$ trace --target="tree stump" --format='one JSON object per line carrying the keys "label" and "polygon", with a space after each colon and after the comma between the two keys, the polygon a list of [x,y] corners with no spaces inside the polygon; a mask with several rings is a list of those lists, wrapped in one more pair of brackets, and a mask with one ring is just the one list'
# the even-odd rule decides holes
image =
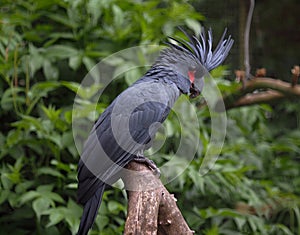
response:
{"label": "tree stump", "polygon": [[171,194],[167,190],[162,183],[152,172],[148,167],[143,164],[132,161],[126,168],[128,170],[134,171],[138,173],[138,175],[134,174],[125,174],[122,178],[127,189],[128,201],[128,212],[125,227],[124,235],[176,235],[191,235],[195,233],[188,226],[176,204],[176,198]]}

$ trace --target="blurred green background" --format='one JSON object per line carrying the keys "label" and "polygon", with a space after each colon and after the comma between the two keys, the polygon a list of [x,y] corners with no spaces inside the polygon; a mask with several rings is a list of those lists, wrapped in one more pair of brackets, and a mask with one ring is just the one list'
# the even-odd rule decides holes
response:
{"label": "blurred green background", "polygon": [[[163,44],[167,36],[181,35],[176,26],[183,26],[191,32],[199,33],[200,25],[212,28],[216,39],[221,36],[225,26],[236,41],[225,65],[211,72],[222,93],[229,94],[236,88],[234,70],[243,68],[243,34],[248,7],[248,1],[218,0],[187,1],[171,0],[158,1],[124,0],[1,0],[0,5],[0,216],[0,234],[41,234],[45,235],[76,234],[82,210],[76,202],[76,171],[79,155],[75,147],[72,134],[72,110],[75,95],[83,78],[92,67],[102,59],[120,50],[138,45]],[[216,235],[263,234],[300,234],[300,129],[300,112],[299,99],[290,99],[274,103],[238,108],[227,111],[228,125],[225,143],[217,162],[208,174],[200,176],[198,171],[209,142],[211,129],[210,114],[206,107],[196,109],[200,127],[199,135],[203,150],[198,152],[190,166],[175,180],[166,187],[175,194],[180,208],[190,227],[198,234]],[[290,69],[300,61],[299,0],[278,1],[261,0],[256,3],[250,38],[250,59],[253,75],[256,68],[265,67],[268,75],[286,81],[291,79]],[[126,198],[121,190],[111,189],[106,192],[92,234],[122,234],[126,216]],[[91,104],[85,104],[87,108],[81,115],[93,121],[113,99],[118,94],[146,71],[141,68],[133,73],[127,73],[109,86],[99,101],[96,110],[89,109]],[[173,157],[181,132],[175,115],[171,115],[166,122],[168,140],[160,151],[161,159],[154,159],[159,165]],[[81,98],[88,98],[96,94],[97,88],[81,92]],[[180,172],[182,165],[179,158],[173,169]],[[121,60],[118,66],[124,66],[135,61]],[[194,128],[188,124],[184,131],[188,133]],[[201,96],[194,103],[201,103]]]}

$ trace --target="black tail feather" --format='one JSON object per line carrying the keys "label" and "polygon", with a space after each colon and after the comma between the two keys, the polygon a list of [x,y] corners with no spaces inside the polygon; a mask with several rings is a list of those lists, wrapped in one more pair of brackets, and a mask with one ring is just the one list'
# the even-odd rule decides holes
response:
{"label": "black tail feather", "polygon": [[105,189],[105,185],[102,186],[104,187],[99,188],[94,195],[94,196],[89,199],[84,206],[83,214],[81,218],[80,225],[78,230],[77,235],[87,235],[89,230],[92,226],[96,218],[98,210],[100,206],[102,199],[103,194]]}

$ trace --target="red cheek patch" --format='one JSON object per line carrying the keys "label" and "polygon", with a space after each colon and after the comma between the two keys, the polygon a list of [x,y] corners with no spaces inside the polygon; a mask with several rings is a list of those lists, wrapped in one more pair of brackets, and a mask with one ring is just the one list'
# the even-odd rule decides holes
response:
{"label": "red cheek patch", "polygon": [[188,75],[191,82],[192,84],[194,82],[195,78],[195,71],[188,71]]}

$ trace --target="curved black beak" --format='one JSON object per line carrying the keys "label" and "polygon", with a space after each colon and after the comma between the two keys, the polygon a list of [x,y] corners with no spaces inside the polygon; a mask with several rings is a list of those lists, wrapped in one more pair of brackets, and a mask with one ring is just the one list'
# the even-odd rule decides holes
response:
{"label": "curved black beak", "polygon": [[193,98],[195,98],[201,94],[201,90],[200,92],[195,86],[194,83],[191,83],[190,90],[190,96],[188,97]]}

